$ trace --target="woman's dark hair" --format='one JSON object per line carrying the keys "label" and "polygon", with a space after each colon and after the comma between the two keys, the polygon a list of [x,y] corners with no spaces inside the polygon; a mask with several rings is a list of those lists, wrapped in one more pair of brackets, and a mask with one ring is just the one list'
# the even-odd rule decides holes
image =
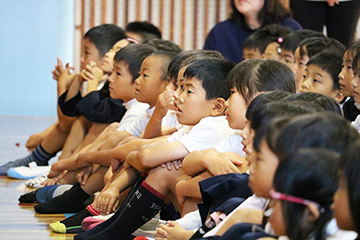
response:
{"label": "woman's dark hair", "polygon": [[156,49],[149,45],[143,44],[131,44],[127,46],[126,46],[118,51],[115,55],[114,60],[114,62],[123,62],[127,64],[128,65],[128,69],[133,78],[132,81],[133,83],[138,78],[141,66],[144,59],[156,51]]}
{"label": "woman's dark hair", "polygon": [[236,65],[230,72],[228,76],[228,88],[231,89],[235,87],[238,92],[243,96],[248,103],[250,102],[256,93],[266,91],[281,90],[286,91],[291,93],[295,93],[295,82],[293,73],[287,65],[278,61],[272,60],[253,59],[249,59],[241,62]]}
{"label": "woman's dark hair", "polygon": [[[345,119],[337,114],[329,112],[322,112],[318,113],[312,113],[296,117],[287,122],[283,127],[276,129],[270,125],[267,129],[263,138],[267,141],[269,148],[279,157],[280,161],[300,148],[326,148],[341,153],[354,142],[360,138],[358,131]],[[255,135],[254,144],[254,149],[258,148],[261,140]]]}
{"label": "woman's dark hair", "polygon": [[285,194],[313,201],[319,204],[321,209],[319,217],[312,223],[304,222],[304,214],[306,210],[305,205],[284,201],[281,202],[282,212],[286,226],[286,234],[292,240],[299,240],[308,239],[310,235],[312,239],[319,240],[323,239],[323,231],[326,224],[332,217],[333,213],[330,207],[333,201],[333,196],[337,188],[337,168],[339,160],[339,154],[332,151],[320,148],[309,148],[305,149],[300,149],[280,162],[275,174],[274,181],[274,189],[279,192]]}
{"label": "woman's dark hair", "polygon": [[348,191],[348,195],[350,211],[354,225],[358,234],[360,233],[360,191],[359,187],[360,183],[360,141],[357,141],[346,150],[342,155],[340,159],[339,168],[340,171],[343,172],[342,176],[346,183]]}
{"label": "woman's dark hair", "polygon": [[[285,18],[291,17],[291,13],[290,10],[283,6],[283,5],[280,0],[264,0],[264,5],[260,11],[258,15],[258,19],[262,25],[262,26],[273,23],[278,24],[282,22]],[[230,18],[231,22],[239,22],[243,24],[246,28],[250,28],[249,27],[245,20],[244,16],[240,13],[238,11],[235,5],[235,0],[231,0],[231,4],[232,12]]]}
{"label": "woman's dark hair", "polygon": [[299,101],[304,102],[304,104],[312,103],[320,107],[325,111],[333,112],[340,115],[341,116],[343,116],[343,112],[341,107],[340,105],[334,98],[317,93],[311,92],[298,92],[300,93],[293,94],[289,96],[286,100],[287,101]]}

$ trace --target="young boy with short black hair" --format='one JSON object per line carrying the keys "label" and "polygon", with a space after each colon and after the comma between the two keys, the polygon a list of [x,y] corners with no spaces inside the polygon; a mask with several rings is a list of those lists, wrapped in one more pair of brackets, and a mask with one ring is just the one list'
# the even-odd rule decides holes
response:
{"label": "young boy with short black hair", "polygon": [[[111,218],[94,229],[76,236],[75,239],[103,239],[107,238],[124,239],[129,236],[132,232],[152,218],[164,205],[165,197],[173,195],[169,190],[171,185],[175,188],[176,182],[187,177],[180,169],[173,169],[169,170],[160,166],[162,164],[180,159],[186,156],[189,152],[197,150],[207,149],[212,147],[232,134],[233,130],[229,127],[224,115],[225,103],[230,94],[226,85],[226,81],[227,75],[234,65],[229,61],[218,59],[207,59],[196,61],[187,67],[184,74],[185,80],[184,89],[180,96],[176,96],[175,102],[177,111],[178,120],[180,124],[192,126],[183,128],[168,138],[158,141],[159,145],[150,145],[139,151],[134,151],[129,154],[126,159],[126,163],[140,170],[149,170],[149,174],[146,179],[132,196],[128,203]],[[111,155],[118,159],[120,149],[116,148]],[[156,179],[163,177],[162,184]],[[156,187],[153,184],[154,180],[158,183]]]}
{"label": "young boy with short black hair", "polygon": [[342,56],[335,52],[328,51],[324,51],[317,54],[310,58],[306,65],[305,71],[303,78],[299,83],[299,92],[313,92],[323,94],[323,95],[332,97],[339,103],[343,100],[344,96],[340,91],[339,78],[338,76],[341,70],[342,60]]}

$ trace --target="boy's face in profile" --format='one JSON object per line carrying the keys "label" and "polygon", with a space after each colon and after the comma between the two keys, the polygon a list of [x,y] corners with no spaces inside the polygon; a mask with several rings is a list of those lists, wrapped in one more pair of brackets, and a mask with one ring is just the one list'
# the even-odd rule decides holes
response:
{"label": "boy's face in profile", "polygon": [[100,68],[106,73],[111,73],[113,70],[113,62],[115,54],[122,48],[128,45],[129,44],[128,40],[124,39],[122,39],[113,45],[113,46],[105,55],[102,59],[102,64],[101,62]]}
{"label": "boy's face in profile", "polygon": [[302,80],[306,66],[307,62],[309,61],[309,57],[305,55],[301,57],[300,54],[300,48],[298,47],[295,52],[295,62],[294,67],[295,73],[294,77],[295,75],[296,86],[298,90],[299,88],[299,82]]}
{"label": "boy's face in profile", "polygon": [[312,92],[321,94],[335,98],[338,92],[338,91],[334,90],[333,87],[333,81],[331,75],[327,72],[319,67],[319,66],[312,64],[306,67],[303,78],[300,82],[298,91],[301,92]]}
{"label": "boy's face in profile", "polygon": [[94,43],[93,43],[87,38],[83,40],[83,54],[81,57],[81,69],[84,69],[86,65],[90,64],[90,61],[92,61],[96,63],[96,66],[101,66],[102,60],[102,59],[99,54],[99,52]]}
{"label": "boy's face in profile", "polygon": [[243,96],[237,91],[235,87],[234,86],[231,90],[231,94],[226,103],[227,108],[225,112],[227,121],[228,121],[230,128],[242,130],[246,125],[246,118],[245,116],[247,108],[247,104]]}
{"label": "boy's face in profile", "polygon": [[109,85],[110,97],[114,99],[121,99],[125,102],[127,102],[135,98],[135,84],[131,82],[133,77],[130,73],[128,69],[128,64],[122,61],[118,62],[114,62],[113,71],[109,78]]}
{"label": "boy's face in profile", "polygon": [[163,70],[162,68],[164,64],[160,56],[148,56],[143,62],[140,71],[140,76],[136,79],[135,94],[136,97],[139,102],[148,103],[150,106],[150,108],[155,107],[157,99],[160,93],[164,91],[168,83],[166,80],[162,80]]}
{"label": "boy's face in profile", "polygon": [[244,48],[243,51],[243,56],[244,60],[253,59],[261,59],[262,57],[262,55],[258,49],[250,49]]}
{"label": "boy's face in profile", "polygon": [[294,55],[291,51],[283,49],[281,49],[281,61],[287,65],[292,71],[295,77],[296,72],[295,69],[295,59]]}
{"label": "boy's face in profile", "polygon": [[254,153],[256,156],[250,160],[249,167],[249,185],[252,190],[257,196],[261,197],[270,198],[270,194],[269,193],[272,188],[274,176],[279,163],[279,159],[270,149],[266,141],[263,139],[260,145],[260,151]]}
{"label": "boy's face in profile", "polygon": [[184,89],[180,96],[176,97],[175,101],[176,109],[176,114],[178,118],[179,123],[185,125],[189,125],[193,126],[200,122],[202,118],[213,115],[211,113],[212,109],[213,110],[216,99],[210,100],[206,100],[206,92],[202,85],[201,81],[200,81],[195,78],[186,78],[184,84]]}
{"label": "boy's face in profile", "polygon": [[352,67],[352,59],[350,59],[350,55],[348,51],[346,51],[343,57],[342,68],[341,72],[339,74],[339,83],[341,92],[346,96],[352,97],[353,93],[352,90],[352,86],[351,82],[354,76],[354,73]]}

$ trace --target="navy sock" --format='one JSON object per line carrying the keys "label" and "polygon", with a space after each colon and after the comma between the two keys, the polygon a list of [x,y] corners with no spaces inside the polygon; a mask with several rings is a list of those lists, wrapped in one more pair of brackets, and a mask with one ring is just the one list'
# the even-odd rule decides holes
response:
{"label": "navy sock", "polygon": [[138,189],[141,185],[142,183],[145,179],[147,175],[146,173],[141,173],[138,178],[134,185],[125,199],[113,216],[109,219],[93,228],[87,231],[80,233],[74,237],[75,240],[79,240],[86,239],[89,237],[102,231],[112,224],[117,218],[125,207],[133,195]]}
{"label": "navy sock", "polygon": [[65,192],[61,195],[54,198],[49,201],[43,203],[39,203],[38,205],[34,207],[37,213],[75,213],[79,212],[85,208],[86,207],[84,204],[85,200],[91,196],[84,192],[79,183],[77,183],[70,189]]}
{"label": "navy sock", "polygon": [[113,239],[117,239],[121,240],[130,239],[131,234],[137,229],[150,220],[160,211],[164,204],[164,196],[157,191],[157,190],[153,188],[144,181],[137,191],[134,194],[126,206],[121,213],[113,223],[108,227],[104,230],[86,239],[90,240]]}

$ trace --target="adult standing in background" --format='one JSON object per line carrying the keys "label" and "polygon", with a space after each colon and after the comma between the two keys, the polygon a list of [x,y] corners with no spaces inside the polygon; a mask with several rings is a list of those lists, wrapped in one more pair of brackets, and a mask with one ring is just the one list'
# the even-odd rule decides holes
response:
{"label": "adult standing in background", "polygon": [[243,61],[242,46],[243,41],[252,33],[256,30],[268,24],[278,24],[289,27],[294,30],[301,29],[300,24],[291,18],[290,10],[282,5],[281,0],[231,0],[232,13],[229,19],[216,25],[209,34],[205,42],[204,49],[207,50],[218,50],[225,58],[236,62]]}
{"label": "adult standing in background", "polygon": [[301,24],[303,28],[310,29],[322,32],[325,25],[326,26],[327,32],[327,36],[330,37],[335,38],[346,46],[348,46],[354,39],[355,32],[360,12],[360,0],[290,0],[290,7],[292,11],[294,19],[295,19]]}

